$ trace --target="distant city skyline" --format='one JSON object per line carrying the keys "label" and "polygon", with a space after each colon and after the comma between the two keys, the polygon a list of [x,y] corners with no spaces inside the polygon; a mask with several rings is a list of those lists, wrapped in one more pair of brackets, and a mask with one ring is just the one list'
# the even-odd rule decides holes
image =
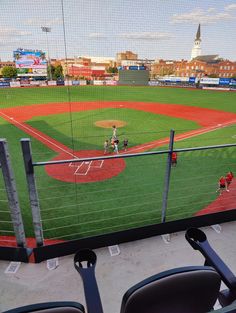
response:
{"label": "distant city skyline", "polygon": [[[190,59],[198,24],[201,23],[202,54],[217,54],[221,57],[236,62],[236,1],[216,0],[203,1],[195,0],[151,0],[147,1],[143,0],[115,0],[34,0],[29,1],[23,0],[1,0],[0,5],[1,12],[0,31],[0,59],[6,61],[13,61],[13,51],[20,47],[27,49],[38,49],[50,54],[50,58],[65,58],[67,53],[67,57],[74,57],[87,55],[96,57],[115,57],[116,53],[129,50],[137,54],[139,58],[160,59]],[[51,27],[51,33],[42,32],[41,26]],[[48,47],[46,35],[48,36]]]}

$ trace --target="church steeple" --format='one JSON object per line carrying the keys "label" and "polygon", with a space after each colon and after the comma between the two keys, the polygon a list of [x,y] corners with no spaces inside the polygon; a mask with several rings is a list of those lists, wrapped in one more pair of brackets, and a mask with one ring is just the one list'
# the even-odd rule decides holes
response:
{"label": "church steeple", "polygon": [[192,50],[191,57],[191,59],[195,59],[194,58],[201,55],[201,30],[200,23],[197,30],[195,41],[194,39],[194,46]]}
{"label": "church steeple", "polygon": [[199,23],[198,29],[196,35],[196,39],[194,40],[202,40],[200,39],[201,35],[200,25]]}

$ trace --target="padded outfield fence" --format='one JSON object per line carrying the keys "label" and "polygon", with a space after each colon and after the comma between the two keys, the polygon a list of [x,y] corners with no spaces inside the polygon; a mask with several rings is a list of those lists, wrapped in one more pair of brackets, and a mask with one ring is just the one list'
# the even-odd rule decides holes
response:
{"label": "padded outfield fence", "polygon": [[[115,244],[159,234],[169,233],[185,229],[190,226],[198,226],[209,225],[235,219],[234,183],[230,188],[230,192],[219,198],[216,192],[217,182],[212,185],[212,176],[218,178],[219,172],[224,176],[229,169],[234,172],[236,168],[233,160],[230,156],[235,154],[236,144],[231,144],[197,147],[181,148],[181,142],[176,142],[173,150],[174,134],[172,130],[169,142],[169,148],[165,150],[104,156],[40,162],[33,161],[30,139],[21,139],[29,197],[30,206],[32,211],[32,225],[37,246],[34,251],[38,262],[51,257],[73,253],[78,247],[88,247],[93,248]],[[0,226],[1,236],[6,236],[4,246],[8,248],[8,241],[16,240],[19,251],[23,251],[24,261],[27,250],[21,212],[12,170],[7,150],[5,141],[1,139],[1,169],[5,187],[0,190],[4,196],[0,199],[8,203],[9,210],[4,204],[4,210],[0,212],[2,217]],[[59,178],[64,175],[64,166],[75,168],[74,174],[81,168],[81,164],[91,164],[96,161],[104,164],[115,160],[118,164],[119,160],[123,160],[126,164],[126,175],[122,172],[114,178],[94,183],[80,183],[75,176],[75,181],[68,183]],[[45,174],[46,169],[56,165],[62,167],[57,181]],[[178,162],[176,167],[171,167],[171,155],[174,150],[178,153]],[[211,165],[212,158],[216,158],[223,153],[224,157],[216,166]],[[0,254],[0,258],[7,258],[5,251]],[[90,170],[100,171],[101,169],[91,167]],[[185,174],[180,176],[178,172],[184,170]],[[18,259],[17,253],[12,259]]]}

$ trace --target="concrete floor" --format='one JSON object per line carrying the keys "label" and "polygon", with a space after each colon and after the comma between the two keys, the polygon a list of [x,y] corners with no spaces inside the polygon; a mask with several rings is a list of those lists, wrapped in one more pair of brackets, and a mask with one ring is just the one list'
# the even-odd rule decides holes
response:
{"label": "concrete floor", "polygon": [[[195,265],[203,265],[204,260],[198,251],[194,251],[186,241],[183,232],[172,234],[170,243],[165,243],[160,236],[119,245],[121,251],[119,255],[111,257],[108,248],[104,248],[95,250],[97,257],[96,276],[104,309],[104,313],[119,313],[122,297],[128,288],[140,281],[150,276],[165,270],[177,267]],[[79,275],[74,268],[73,263],[73,255],[65,257],[59,258],[59,266],[54,270],[49,271],[46,266],[46,261],[39,264],[21,264],[19,269],[16,274],[6,274],[4,273],[10,262],[4,261],[0,261],[0,312],[16,307],[39,302],[56,301],[76,301],[82,303],[85,307],[85,302],[82,281]],[[235,243],[236,233],[236,222],[221,224],[222,229],[221,233],[216,233],[211,227],[203,228],[211,245],[227,264],[235,274],[236,272],[236,247]]]}

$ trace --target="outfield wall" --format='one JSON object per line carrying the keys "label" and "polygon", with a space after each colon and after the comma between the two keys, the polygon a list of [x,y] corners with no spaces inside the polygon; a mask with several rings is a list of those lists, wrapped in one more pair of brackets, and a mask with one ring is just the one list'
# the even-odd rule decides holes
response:
{"label": "outfield wall", "polygon": [[148,71],[142,70],[119,70],[119,81],[113,80],[97,80],[91,81],[81,80],[39,81],[31,81],[27,79],[20,81],[14,81],[10,82],[6,81],[0,81],[0,88],[5,88],[36,87],[59,86],[83,86],[87,85],[106,86],[126,85],[155,86],[165,86],[188,87],[197,87],[204,89],[208,89],[223,90],[227,91],[236,89],[236,80],[232,78],[212,78],[204,77],[199,80],[194,77],[166,77],[160,78],[156,80],[149,80],[149,76]]}
{"label": "outfield wall", "polygon": [[149,79],[149,71],[147,70],[120,70],[118,71],[119,75],[119,80],[118,84],[121,85],[140,85],[140,86],[144,85],[148,85]]}

